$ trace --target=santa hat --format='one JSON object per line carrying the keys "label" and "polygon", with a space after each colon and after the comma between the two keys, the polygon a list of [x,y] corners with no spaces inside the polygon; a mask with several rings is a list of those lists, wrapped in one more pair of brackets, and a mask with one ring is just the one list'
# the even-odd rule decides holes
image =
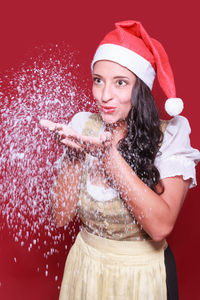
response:
{"label": "santa hat", "polygon": [[135,74],[151,89],[152,89],[156,73],[161,87],[168,99],[165,103],[165,110],[171,117],[180,114],[183,109],[183,103],[181,99],[176,97],[176,92],[173,74],[166,52],[160,42],[150,37],[140,22],[129,20],[131,21],[124,21],[115,23],[116,29],[108,33],[98,47],[92,62],[92,68],[93,70],[94,63],[100,60],[109,60],[118,63],[131,71]]}

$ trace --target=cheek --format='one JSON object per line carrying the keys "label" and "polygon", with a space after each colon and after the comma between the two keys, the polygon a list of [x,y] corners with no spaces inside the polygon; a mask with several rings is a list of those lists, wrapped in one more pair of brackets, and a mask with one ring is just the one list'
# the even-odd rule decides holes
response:
{"label": "cheek", "polygon": [[130,107],[128,108],[132,107],[132,104],[131,97],[123,97],[122,99],[121,97],[120,104],[120,105],[125,107],[127,108]]}
{"label": "cheek", "polygon": [[127,116],[130,111],[132,107],[131,101],[129,101],[126,106],[125,112],[126,110],[126,114]]}
{"label": "cheek", "polygon": [[129,112],[130,111],[132,106],[132,102],[130,98],[124,98],[124,99],[120,101],[120,107],[121,113],[125,116],[127,116]]}
{"label": "cheek", "polygon": [[101,104],[101,93],[100,89],[99,89],[95,87],[93,88],[92,89],[93,99],[94,99],[97,106],[100,106]]}
{"label": "cheek", "polygon": [[98,101],[99,95],[97,94],[99,94],[97,89],[94,85],[92,88],[92,93],[95,100]]}

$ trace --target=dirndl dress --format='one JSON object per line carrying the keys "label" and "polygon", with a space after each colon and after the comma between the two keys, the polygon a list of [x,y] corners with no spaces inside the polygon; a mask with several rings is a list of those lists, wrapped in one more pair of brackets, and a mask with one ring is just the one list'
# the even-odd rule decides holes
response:
{"label": "dirndl dress", "polygon": [[[86,159],[81,185],[80,198],[78,205],[78,212],[83,224],[83,228],[78,235],[74,244],[71,249],[67,258],[61,288],[59,300],[148,300],[177,300],[179,296],[170,289],[170,293],[167,282],[166,262],[168,266],[173,265],[173,268],[168,268],[168,273],[173,272],[176,279],[176,272],[170,256],[171,253],[167,244],[166,240],[159,242],[153,241],[137,222],[117,192],[111,200],[99,201],[88,192],[89,172],[94,159],[88,155]],[[97,135],[102,124],[96,115],[92,115],[88,121],[82,134],[89,135]],[[168,297],[174,293],[174,298]],[[176,293],[178,288],[175,286]]]}
{"label": "dirndl dress", "polygon": [[166,275],[164,259],[164,250],[167,246],[165,241],[158,243],[150,240],[142,241],[121,241],[111,240],[99,237],[82,230],[78,235],[74,245],[72,247],[67,259],[60,293],[60,300],[91,300],[119,300],[123,299],[130,300],[166,300],[167,296]]}

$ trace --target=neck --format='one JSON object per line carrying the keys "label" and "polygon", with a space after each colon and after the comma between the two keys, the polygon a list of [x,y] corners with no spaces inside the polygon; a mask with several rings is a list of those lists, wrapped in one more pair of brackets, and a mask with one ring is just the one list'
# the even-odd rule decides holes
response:
{"label": "neck", "polygon": [[120,129],[121,130],[127,130],[127,122],[124,120],[120,120],[115,123],[105,123],[105,126],[106,130],[111,132],[116,131]]}

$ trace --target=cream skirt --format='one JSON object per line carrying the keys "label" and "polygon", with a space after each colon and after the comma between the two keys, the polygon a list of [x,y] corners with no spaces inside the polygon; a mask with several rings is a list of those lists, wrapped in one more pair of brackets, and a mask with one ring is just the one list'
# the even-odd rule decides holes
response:
{"label": "cream skirt", "polygon": [[74,244],[71,249],[66,262],[59,300],[150,300],[167,300],[166,277],[164,261],[164,250],[166,247],[166,241],[161,242],[147,241],[118,241],[102,238],[88,233],[83,229],[78,235]]}

